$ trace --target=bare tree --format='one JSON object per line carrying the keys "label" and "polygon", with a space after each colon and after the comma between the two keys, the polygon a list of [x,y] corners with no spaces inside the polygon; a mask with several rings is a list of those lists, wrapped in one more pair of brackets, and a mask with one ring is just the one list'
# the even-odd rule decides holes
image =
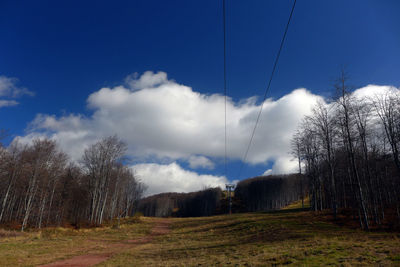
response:
{"label": "bare tree", "polygon": [[331,204],[334,214],[335,220],[337,216],[337,196],[336,189],[335,166],[335,161],[334,146],[336,135],[335,123],[336,123],[335,117],[332,111],[332,105],[327,106],[323,103],[319,101],[315,107],[314,107],[312,116],[308,117],[308,121],[313,129],[317,138],[320,140],[319,144],[321,144],[320,150],[322,158],[325,161],[328,168],[328,174],[331,187],[329,191],[331,196]]}
{"label": "bare tree", "polygon": [[0,145],[0,223],[21,223],[21,231],[25,230],[27,226],[40,228],[49,225],[59,225],[63,223],[69,223],[78,227],[83,223],[88,223],[99,225],[106,219],[132,215],[145,188],[143,184],[137,180],[130,168],[123,164],[123,157],[126,147],[116,136],[112,136],[98,142],[87,149],[83,157],[83,164],[79,166],[68,161],[67,155],[59,149],[55,141],[46,138],[33,140],[31,144],[22,146],[16,141],[6,148]]}
{"label": "bare tree", "polygon": [[304,208],[304,183],[302,173],[302,157],[303,155],[302,150],[302,146],[301,133],[298,129],[292,138],[291,143],[292,154],[298,161],[298,166],[300,177],[300,186],[301,194],[302,208]]}
{"label": "bare tree", "polygon": [[[105,211],[110,191],[109,190],[112,177],[113,171],[118,163],[123,157],[126,150],[126,145],[115,136],[104,138],[104,139],[96,143],[85,150],[83,155],[82,162],[89,178],[89,190],[91,199],[90,212],[90,222],[96,224],[101,224],[103,220],[104,212]],[[114,176],[114,182],[118,181],[117,176]]]}
{"label": "bare tree", "polygon": [[385,214],[395,211],[400,220],[399,175],[400,114],[400,96],[397,90],[393,90],[387,94],[377,96],[372,99],[363,99],[353,94],[348,85],[346,75],[343,71],[335,86],[338,96],[336,101],[328,104],[318,102],[311,115],[305,118],[293,138],[292,147],[292,153],[299,160],[299,165],[304,164],[304,172],[309,181],[310,202],[313,209],[318,210],[330,207],[335,215],[341,209],[351,209],[354,217],[358,217],[361,227],[368,230],[371,224],[380,225],[384,222]]}
{"label": "bare tree", "polygon": [[[33,208],[34,208],[34,204],[39,204],[38,218],[38,225],[40,228],[42,221],[44,208],[47,202],[49,195],[49,185],[51,180],[55,179],[62,172],[66,162],[66,157],[64,153],[58,150],[55,142],[47,139],[41,140],[37,139],[33,141],[33,145],[24,152],[26,171],[24,174],[26,178],[27,186],[25,190],[24,211],[23,219],[21,229],[22,232],[27,224]],[[39,201],[34,202],[38,192],[40,192]]]}
{"label": "bare tree", "polygon": [[[376,113],[379,117],[388,141],[390,145],[390,148],[393,160],[397,169],[397,176],[400,180],[400,161],[399,156],[400,134],[400,94],[396,91],[393,90],[388,93],[383,95],[377,95],[372,102],[374,106]],[[399,206],[400,198],[397,189],[396,185],[400,183],[398,179],[397,182],[393,182],[394,193],[396,197],[396,209],[398,220],[400,220],[400,204]]]}

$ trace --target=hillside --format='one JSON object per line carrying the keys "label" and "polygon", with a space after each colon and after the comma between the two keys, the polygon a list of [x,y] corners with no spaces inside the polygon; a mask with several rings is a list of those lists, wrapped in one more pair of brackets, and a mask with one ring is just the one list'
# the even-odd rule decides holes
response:
{"label": "hillside", "polygon": [[240,266],[278,265],[283,264],[317,266],[330,264],[347,266],[360,265],[400,265],[400,242],[398,233],[366,232],[336,225],[330,221],[329,216],[296,209],[291,209],[268,213],[249,213],[193,218],[153,218],[141,217],[124,219],[120,230],[110,225],[99,228],[75,230],[62,228],[45,229],[40,232],[25,233],[12,236],[12,232],[3,231],[0,249],[0,266],[32,266],[55,262],[59,264],[48,266],[65,266],[69,262],[77,262],[83,266],[90,266],[95,263],[99,266],[225,266],[229,265]]}
{"label": "hillside", "polygon": [[288,205],[293,202],[304,198],[304,196],[308,190],[305,182],[306,178],[302,175],[296,174],[290,174],[288,175],[274,175],[262,176],[241,180],[237,185],[235,189],[235,199],[239,202],[241,206],[238,211],[254,212],[255,211],[265,211],[278,210]]}
{"label": "hillside", "polygon": [[222,193],[221,188],[209,188],[201,191],[186,193],[163,193],[147,197],[139,201],[137,210],[146,216],[163,217],[194,217],[215,215],[220,204]]}
{"label": "hillside", "polygon": [[[291,174],[289,175],[273,175],[254,177],[240,181],[232,193],[232,209],[233,213],[242,212],[267,211],[278,210],[295,201],[302,199],[307,192],[307,188],[304,181],[305,176],[297,174]],[[228,195],[227,191],[223,191],[219,188],[210,188],[199,191],[187,193],[163,193],[154,195],[141,199],[138,203],[138,211],[142,213],[146,216],[163,217],[197,217],[224,214],[228,213],[229,207]]]}

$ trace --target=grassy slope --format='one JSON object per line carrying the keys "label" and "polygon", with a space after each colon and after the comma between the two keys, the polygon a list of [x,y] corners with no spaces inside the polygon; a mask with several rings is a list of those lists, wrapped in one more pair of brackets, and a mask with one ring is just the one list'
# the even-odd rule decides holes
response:
{"label": "grassy slope", "polygon": [[[217,265],[250,266],[286,264],[317,266],[330,264],[347,266],[360,265],[400,265],[400,235],[396,233],[369,233],[337,226],[329,222],[325,222],[311,213],[297,210],[285,210],[274,213],[252,213],[196,218],[172,218],[172,231],[165,235],[156,237],[150,243],[117,249],[115,255],[99,266],[204,266]],[[54,259],[67,258],[73,255],[86,254],[92,252],[107,251],[107,245],[123,240],[131,239],[148,234],[152,225],[157,222],[158,218],[142,218],[139,223],[126,223],[120,230],[107,227],[96,230],[83,230],[77,231],[58,229],[49,229],[42,231],[40,238],[37,233],[0,240],[0,266],[32,265],[54,261]]]}
{"label": "grassy slope", "polygon": [[258,213],[236,214],[229,216],[219,216],[200,218],[174,219],[173,230],[169,235],[159,237],[156,242],[140,247],[133,248],[115,256],[100,266],[179,266],[218,265],[249,266],[290,264],[312,266],[318,266],[331,264],[348,266],[359,265],[400,265],[400,235],[393,233],[366,233],[361,231],[341,228],[331,223],[320,221],[309,212],[294,212],[294,210],[286,210],[281,212],[271,213]]}

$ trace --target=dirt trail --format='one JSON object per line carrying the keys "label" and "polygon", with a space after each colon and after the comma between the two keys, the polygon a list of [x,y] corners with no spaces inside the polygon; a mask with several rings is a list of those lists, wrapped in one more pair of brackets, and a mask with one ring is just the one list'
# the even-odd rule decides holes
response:
{"label": "dirt trail", "polygon": [[77,256],[66,260],[62,260],[47,264],[43,265],[39,265],[39,267],[82,267],[93,266],[107,260],[109,258],[121,250],[115,251],[115,249],[122,249],[129,248],[133,246],[138,245],[149,243],[157,236],[166,234],[170,232],[170,227],[171,221],[167,219],[160,219],[152,229],[150,234],[144,237],[138,238],[139,239],[127,240],[121,242],[107,245],[107,250],[110,252],[94,253]]}

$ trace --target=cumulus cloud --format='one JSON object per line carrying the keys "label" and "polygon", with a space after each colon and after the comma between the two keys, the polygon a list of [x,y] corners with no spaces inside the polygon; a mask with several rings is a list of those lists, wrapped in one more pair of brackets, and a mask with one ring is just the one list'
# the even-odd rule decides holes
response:
{"label": "cumulus cloud", "polygon": [[[165,79],[154,78],[158,83],[147,82],[141,89],[134,90],[121,86],[110,88],[103,88],[91,94],[88,98],[87,103],[94,113],[89,117],[72,114],[65,116],[57,117],[40,113],[30,125],[30,135],[44,134],[57,140],[67,150],[78,156],[88,144],[106,136],[116,134],[128,143],[129,155],[135,158],[150,158],[177,160],[187,160],[193,167],[201,165],[211,167],[210,163],[203,158],[196,157],[216,158],[224,156],[224,96],[217,94],[206,95],[193,91],[190,87]],[[286,156],[292,134],[301,118],[310,112],[312,106],[320,97],[313,94],[301,87],[277,100],[268,99],[264,104],[264,110],[248,158],[248,163],[255,164],[260,163]],[[232,159],[240,159],[246,147],[260,107],[253,97],[236,103],[228,99],[227,107],[228,157]],[[151,80],[151,74],[146,72],[146,78],[140,77],[136,81]],[[157,77],[161,73],[152,74]],[[147,87],[152,83],[154,87]]]}
{"label": "cumulus cloud", "polygon": [[[24,95],[34,96],[34,93],[23,87],[21,87],[17,86],[18,79],[4,76],[0,76],[0,97],[3,98],[14,98],[12,99],[18,98]],[[0,108],[5,107],[14,106],[19,104],[17,101],[8,99],[0,99]]]}
{"label": "cumulus cloud", "polygon": [[[224,96],[217,94],[202,94],[189,87],[168,79],[165,72],[145,72],[142,76],[132,75],[125,80],[125,84],[111,88],[106,87],[92,93],[87,100],[87,106],[93,111],[88,117],[78,114],[71,114],[61,117],[45,114],[38,114],[30,124],[27,135],[17,138],[21,142],[29,142],[34,138],[45,136],[55,139],[66,152],[75,160],[79,159],[87,146],[106,136],[117,134],[128,146],[128,155],[136,162],[163,162],[186,161],[190,168],[214,169],[214,163],[224,156]],[[303,117],[311,112],[312,106],[319,100],[323,101],[322,97],[315,95],[301,87],[278,99],[267,99],[264,104],[263,111],[246,163],[251,164],[264,164],[271,161],[275,162],[271,170],[275,173],[282,173],[294,171],[294,164],[289,154],[291,137]],[[246,148],[260,107],[255,96],[236,102],[229,98],[227,102],[227,149],[229,160],[241,159]],[[151,174],[143,170],[156,169],[170,175],[164,165],[138,165],[142,171],[142,176]],[[172,178],[158,176],[157,181],[155,177],[151,178],[152,186],[157,187],[157,183],[162,184]],[[173,185],[180,189],[192,188],[182,180]],[[166,165],[179,172],[179,165]],[[187,181],[195,182],[195,178]]]}
{"label": "cumulus cloud", "polygon": [[[135,162],[155,162],[135,165],[134,169],[149,186],[148,194],[169,191],[187,192],[193,190],[199,190],[206,186],[223,186],[227,181],[225,177],[210,175],[202,175],[192,171],[184,170],[176,161],[186,161],[191,169],[212,169],[224,156],[224,96],[217,94],[202,94],[189,87],[168,79],[167,74],[163,72],[154,73],[149,71],[140,76],[136,74],[127,77],[124,84],[112,88],[104,87],[88,96],[87,105],[93,112],[89,115],[71,114],[59,117],[47,114],[38,114],[30,124],[26,135],[15,138],[22,143],[29,143],[33,139],[46,136],[55,139],[73,160],[78,160],[86,147],[104,137],[116,134],[128,144],[127,155]],[[263,174],[279,174],[297,171],[297,162],[290,155],[290,141],[294,132],[305,115],[309,115],[316,101],[324,101],[323,97],[313,94],[304,88],[298,88],[278,99],[268,99],[264,102],[263,111],[246,163],[251,164],[265,164],[272,161],[272,167]],[[227,102],[227,144],[228,160],[240,160],[247,146],[261,104],[255,96],[236,102],[229,98]],[[394,87],[369,85],[354,91],[353,96],[358,97],[369,97],[399,89]],[[3,77],[0,95],[17,95],[15,87],[10,85],[10,80]],[[0,105],[12,105],[12,102],[0,102]]]}
{"label": "cumulus cloud", "polygon": [[146,195],[150,195],[165,192],[188,192],[195,191],[210,187],[219,187],[224,188],[227,181],[226,177],[222,176],[206,175],[200,175],[196,172],[185,170],[175,162],[165,165],[152,163],[142,164],[138,164],[131,167],[139,178],[148,186],[148,190],[146,191]]}

